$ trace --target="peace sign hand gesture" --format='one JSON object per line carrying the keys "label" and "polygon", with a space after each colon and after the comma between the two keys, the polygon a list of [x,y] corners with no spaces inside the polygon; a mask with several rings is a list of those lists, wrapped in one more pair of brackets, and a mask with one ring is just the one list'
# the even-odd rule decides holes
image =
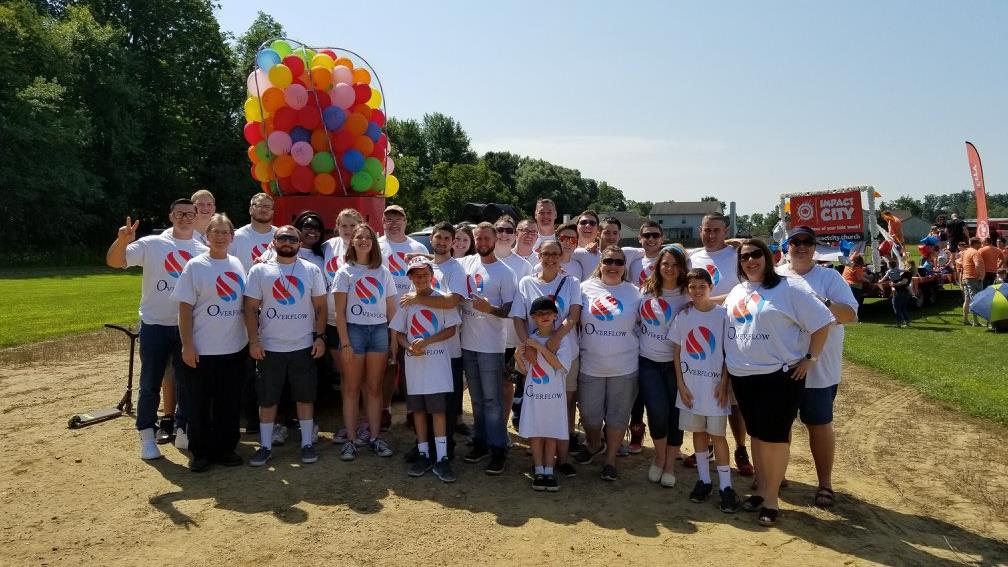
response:
{"label": "peace sign hand gesture", "polygon": [[132,218],[128,216],[126,217],[125,226],[118,228],[118,239],[127,243],[134,241],[139,224],[139,220],[132,222]]}

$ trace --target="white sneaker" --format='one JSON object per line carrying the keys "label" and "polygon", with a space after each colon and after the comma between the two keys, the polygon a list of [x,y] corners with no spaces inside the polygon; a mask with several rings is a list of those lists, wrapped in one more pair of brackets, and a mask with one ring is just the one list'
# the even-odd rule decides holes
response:
{"label": "white sneaker", "polygon": [[653,483],[657,483],[662,480],[663,472],[663,468],[656,465],[652,463],[649,468],[648,475],[648,480]]}
{"label": "white sneaker", "polygon": [[156,443],[156,434],[155,429],[151,428],[139,431],[140,441],[140,457],[144,460],[153,460],[163,457]]}
{"label": "white sneaker", "polygon": [[666,472],[661,475],[660,482],[661,486],[668,488],[674,487],[676,483],[676,476],[672,473]]}
{"label": "white sneaker", "polygon": [[187,434],[185,430],[181,428],[175,428],[175,439],[174,444],[177,449],[182,450],[188,450],[189,442]]}
{"label": "white sneaker", "polygon": [[288,429],[286,425],[275,424],[273,428],[272,437],[272,445],[277,446],[285,444],[288,438]]}

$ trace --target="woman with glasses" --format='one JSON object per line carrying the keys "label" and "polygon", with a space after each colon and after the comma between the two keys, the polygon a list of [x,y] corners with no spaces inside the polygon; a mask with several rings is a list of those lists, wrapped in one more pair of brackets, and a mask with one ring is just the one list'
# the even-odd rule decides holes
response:
{"label": "woman with glasses", "polygon": [[539,260],[538,255],[535,249],[535,245],[538,239],[538,231],[536,223],[534,219],[526,219],[519,222],[517,226],[517,239],[514,246],[514,253],[528,262],[534,267],[538,264]]}
{"label": "woman with glasses", "polygon": [[830,311],[801,279],[781,277],[774,269],[771,252],[765,243],[758,239],[745,239],[740,246],[737,267],[740,282],[729,293],[725,301],[728,323],[725,343],[725,355],[730,381],[752,442],[758,490],[744,501],[743,508],[748,511],[759,511],[759,523],[766,526],[775,525],[779,516],[778,493],[789,461],[791,429],[804,393],[806,375],[821,355],[834,319]]}
{"label": "woman with glasses", "polygon": [[564,274],[572,276],[581,280],[583,276],[580,264],[573,259],[573,254],[577,247],[578,237],[577,226],[573,223],[567,223],[558,227],[555,233],[563,253],[560,262],[561,269]]}
{"label": "woman with glasses", "polygon": [[[639,342],[635,332],[640,301],[638,288],[626,280],[626,255],[618,246],[609,246],[603,250],[600,262],[591,277],[581,284],[581,363],[578,388],[582,419],[586,432],[587,442],[574,459],[581,464],[589,464],[596,454],[605,453],[601,479],[614,482],[618,477],[615,464],[618,449],[626,431],[637,390]],[[601,437],[605,425],[605,440]]]}

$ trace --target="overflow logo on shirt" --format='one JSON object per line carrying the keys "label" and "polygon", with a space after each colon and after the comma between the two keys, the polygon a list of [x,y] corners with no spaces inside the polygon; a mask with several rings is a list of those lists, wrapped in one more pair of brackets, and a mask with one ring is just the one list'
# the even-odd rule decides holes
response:
{"label": "overflow logo on shirt", "polygon": [[191,254],[184,250],[175,250],[167,254],[164,261],[164,268],[167,273],[174,278],[178,278],[180,275],[185,265],[191,258]]}
{"label": "overflow logo on shirt", "polygon": [[539,363],[538,364],[538,359],[530,364],[530,372],[532,381],[536,384],[549,384],[549,376]]}
{"label": "overflow logo on shirt", "polygon": [[590,303],[590,311],[595,318],[600,321],[612,321],[623,312],[623,306],[622,302],[612,295],[606,295],[597,297]]}
{"label": "overflow logo on shirt", "polygon": [[437,291],[443,291],[441,287],[441,283],[437,277],[436,275],[432,275],[431,280],[431,284],[430,284],[433,289]]}
{"label": "overflow logo on shirt", "polygon": [[654,266],[653,264],[641,270],[638,279],[638,285],[639,287],[644,285],[647,279],[654,271]]}
{"label": "overflow logo on shirt", "polygon": [[672,308],[664,298],[652,298],[641,303],[640,312],[641,318],[647,325],[657,327],[670,321],[672,317]]}
{"label": "overflow logo on shirt", "polygon": [[384,296],[384,287],[377,279],[371,276],[367,276],[358,280],[355,286],[355,293],[359,300],[363,303],[371,305],[375,304]]}
{"label": "overflow logo on shirt", "polygon": [[327,274],[330,279],[335,278],[336,273],[339,268],[340,258],[335,256],[325,264],[325,270]]}
{"label": "overflow logo on shirt", "polygon": [[406,259],[406,255],[402,252],[389,254],[388,261],[388,268],[393,276],[401,277],[406,275],[406,267],[408,263]]}
{"label": "overflow logo on shirt", "polygon": [[467,288],[469,295],[475,294],[482,295],[484,288],[484,283],[482,275],[477,273],[467,277]]}
{"label": "overflow logo on shirt", "polygon": [[741,323],[753,322],[753,311],[758,314],[765,306],[766,300],[755,291],[750,296],[741,298],[737,304],[732,307],[732,314],[736,322]]}
{"label": "overflow logo on shirt", "polygon": [[223,273],[216,278],[216,291],[220,299],[226,302],[236,301],[243,294],[245,287],[245,283],[240,275],[234,272],[229,271]]}
{"label": "overflow logo on shirt", "polygon": [[261,243],[254,246],[251,251],[251,260],[254,262],[260,258],[269,248],[269,243]]}
{"label": "overflow logo on shirt", "polygon": [[427,339],[439,332],[439,322],[433,311],[426,309],[422,309],[414,314],[411,319],[409,328],[411,340],[422,339]]}
{"label": "overflow logo on shirt", "polygon": [[685,343],[687,355],[694,360],[705,360],[712,355],[716,347],[716,338],[709,328],[702,325],[688,331]]}
{"label": "overflow logo on shirt", "polygon": [[713,286],[717,286],[721,278],[721,274],[719,269],[713,264],[707,264],[705,267],[706,270],[711,277],[713,284]]}
{"label": "overflow logo on shirt", "polygon": [[554,294],[549,294],[545,296],[555,301],[556,305],[557,305],[558,313],[563,313],[565,306],[565,302],[562,296],[558,297]]}
{"label": "overflow logo on shirt", "polygon": [[[303,282],[298,278],[294,276],[282,276],[275,280],[272,289],[273,297],[282,305],[294,305],[298,299],[303,297],[305,289]],[[294,297],[293,292],[296,291],[298,295]]]}

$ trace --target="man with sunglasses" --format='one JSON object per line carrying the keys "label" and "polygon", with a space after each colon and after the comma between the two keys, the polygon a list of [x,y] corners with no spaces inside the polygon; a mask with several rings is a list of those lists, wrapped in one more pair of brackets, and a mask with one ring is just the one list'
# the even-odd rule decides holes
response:
{"label": "man with sunglasses", "polygon": [[831,479],[835,450],[835,435],[832,423],[834,403],[841,377],[843,345],[845,333],[844,325],[857,322],[857,301],[845,280],[835,269],[817,265],[814,259],[816,244],[814,231],[809,226],[798,226],[791,231],[788,240],[787,264],[775,269],[781,276],[803,279],[832,314],[837,324],[830,327],[825,345],[816,363],[810,366],[806,375],[806,387],[804,397],[799,407],[799,417],[808,429],[810,446],[819,481],[814,503],[820,507],[830,507],[835,499]]}
{"label": "man with sunglasses", "polygon": [[[169,218],[172,224],[171,233],[146,236],[136,241],[139,222],[127,217],[125,225],[119,228],[117,237],[107,252],[106,262],[109,267],[120,268],[142,266],[143,278],[139,311],[140,323],[140,385],[136,413],[136,428],[139,433],[141,445],[141,458],[147,460],[156,459],[162,456],[157,446],[155,428],[161,385],[169,358],[176,369],[181,368],[181,344],[178,326],[178,304],[171,299],[171,294],[188,260],[207,251],[207,247],[193,238],[193,227],[198,212],[190,199],[178,199],[171,204]],[[187,445],[185,438],[185,405],[175,380],[178,408],[165,408],[174,412],[177,442]]]}
{"label": "man with sunglasses", "polygon": [[643,286],[646,279],[654,270],[654,262],[657,258],[664,242],[664,236],[659,224],[653,220],[645,220],[639,230],[639,241],[643,249],[643,255],[633,260],[629,266],[629,275],[630,281],[639,287]]}

